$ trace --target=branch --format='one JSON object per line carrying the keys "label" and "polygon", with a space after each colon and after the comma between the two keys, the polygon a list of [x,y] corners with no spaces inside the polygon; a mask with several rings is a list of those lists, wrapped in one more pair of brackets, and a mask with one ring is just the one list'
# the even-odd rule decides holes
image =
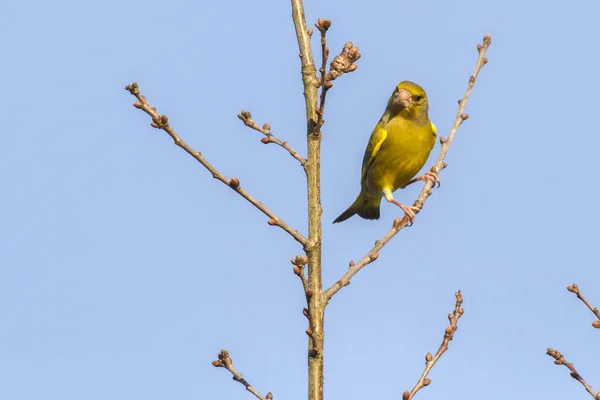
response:
{"label": "branch", "polygon": [[[345,73],[349,73],[354,71],[359,67],[354,63],[362,56],[359,52],[359,48],[349,41],[344,46],[340,54],[333,59],[330,65],[330,71],[325,76],[325,82],[330,82],[336,79]],[[323,81],[319,84],[322,85]]]}
{"label": "branch", "polygon": [[574,283],[572,286],[567,286],[567,290],[571,292],[576,294],[578,298],[579,299],[587,306],[598,319],[598,320],[592,322],[592,326],[595,328],[600,329],[600,311],[597,307],[593,307],[581,294],[577,284]]}
{"label": "branch", "polygon": [[222,350],[218,356],[218,360],[212,362],[213,366],[217,367],[221,367],[226,369],[231,372],[233,376],[233,380],[241,383],[250,392],[260,400],[272,400],[273,396],[271,392],[269,392],[264,397],[252,387],[234,367],[232,361],[227,350]]}
{"label": "branch", "polygon": [[280,146],[289,152],[291,156],[300,162],[301,166],[305,166],[306,160],[297,152],[286,142],[282,141],[271,134],[271,128],[269,124],[264,124],[262,128],[253,120],[250,112],[246,111],[242,111],[241,113],[237,115],[240,120],[248,127],[257,131],[266,136],[260,141],[265,144],[274,143]]}
{"label": "branch", "polygon": [[[464,97],[458,101],[458,111],[453,125],[447,138],[440,137],[440,141],[442,145],[440,154],[435,164],[430,170],[436,174],[440,172],[446,167],[445,158],[459,126],[468,118],[468,114],[464,113],[467,103],[477,77],[481,69],[488,61],[484,54],[491,44],[491,35],[487,34],[483,40],[483,45],[478,43],[477,48],[479,53],[474,71],[469,80]],[[350,279],[364,267],[377,259],[379,251],[401,230],[410,224],[407,215],[403,219],[396,218],[393,223],[392,227],[384,237],[376,242],[373,248],[356,264],[352,260],[348,270],[339,280],[326,290],[324,294],[327,301],[343,287],[350,283]],[[425,202],[432,193],[432,189],[435,183],[428,179],[413,205],[421,210]]]}
{"label": "branch", "polygon": [[317,110],[318,117],[316,130],[320,130],[325,122],[323,118],[327,91],[334,85],[332,83],[326,80],[326,68],[329,55],[329,49],[326,42],[326,32],[331,26],[331,21],[319,17],[315,26],[320,32],[321,36],[322,60],[322,64],[319,70],[321,79],[319,85],[321,88],[319,108]]}
{"label": "branch", "polygon": [[459,319],[463,314],[464,310],[461,306],[463,299],[461,292],[459,291],[455,293],[456,299],[455,309],[452,314],[448,314],[448,318],[450,323],[445,331],[443,340],[435,356],[433,356],[428,352],[425,357],[426,361],[426,366],[424,370],[416,384],[410,392],[406,391],[403,393],[402,400],[411,400],[417,392],[422,388],[429,385],[432,380],[426,377],[430,371],[445,351],[448,350],[449,343],[453,338],[454,334],[457,329],[457,323]]}
{"label": "branch", "polygon": [[142,110],[152,117],[152,121],[151,126],[164,131],[174,140],[175,144],[183,149],[200,163],[212,174],[213,178],[217,179],[231,188],[270,218],[267,222],[272,226],[278,226],[288,233],[304,247],[308,240],[296,230],[292,228],[261,203],[253,197],[241,187],[238,178],[234,177],[229,179],[224,176],[203,157],[201,153],[194,150],[178,136],[174,129],[170,126],[166,115],[161,115],[149,104],[144,96],[139,91],[138,83],[134,82],[124,88],[139,100],[132,105],[137,108]]}
{"label": "branch", "polygon": [[[289,260],[294,266],[293,270],[294,274],[300,278],[306,299],[307,308],[303,308],[303,313],[308,320],[309,327],[306,331],[307,335],[312,338],[316,328],[315,323],[315,319],[311,315],[310,308],[312,311],[311,302],[311,298],[313,297],[314,293],[310,286],[307,278],[305,272],[305,268],[308,263],[308,257],[304,257],[298,254],[294,259]],[[321,344],[317,341],[315,344],[316,351],[321,351]]]}
{"label": "branch", "polygon": [[547,348],[547,354],[555,359],[554,363],[557,365],[563,365],[567,367],[571,371],[570,376],[582,384],[585,388],[596,400],[600,400],[600,392],[595,393],[590,385],[586,383],[586,382],[577,371],[572,363],[569,363],[560,352],[551,348]]}
{"label": "branch", "polygon": [[303,4],[302,0],[291,0],[292,15],[298,46],[301,65],[301,73],[305,100],[307,144],[307,161],[305,168],[307,184],[308,232],[308,242],[304,249],[308,260],[308,267],[307,282],[313,294],[310,298],[308,310],[312,327],[308,342],[308,400],[323,400],[324,364],[322,345],[324,338],[324,318],[325,300],[323,296],[321,260],[322,236],[322,215],[320,175],[321,133],[317,127],[318,115],[318,82],[310,39],[312,31],[307,28]]}

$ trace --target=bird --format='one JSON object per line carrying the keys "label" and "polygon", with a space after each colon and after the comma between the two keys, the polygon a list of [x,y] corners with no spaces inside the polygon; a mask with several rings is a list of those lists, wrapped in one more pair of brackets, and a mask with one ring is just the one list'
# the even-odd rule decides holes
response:
{"label": "bird", "polygon": [[380,205],[382,197],[401,208],[412,224],[419,208],[403,205],[394,199],[393,192],[418,181],[430,180],[439,185],[440,181],[436,173],[429,171],[414,179],[426,162],[435,144],[437,133],[436,127],[428,118],[428,98],[423,88],[417,84],[409,81],[402,81],[395,88],[387,103],[385,110],[370,137],[363,159],[361,175],[361,191],[351,206],[335,219],[334,223],[342,222],[356,214],[362,218],[376,221],[380,216]]}

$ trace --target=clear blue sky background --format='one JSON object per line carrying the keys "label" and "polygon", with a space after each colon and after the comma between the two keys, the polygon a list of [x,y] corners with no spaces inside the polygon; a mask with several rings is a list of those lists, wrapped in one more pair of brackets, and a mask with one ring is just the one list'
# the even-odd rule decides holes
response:
{"label": "clear blue sky background", "polygon": [[[251,110],[258,123],[270,122],[274,133],[305,153],[303,97],[289,2],[89,1],[10,1],[0,16],[3,61],[0,67],[2,123],[0,225],[0,399],[251,399],[227,372],[211,365],[221,347],[229,349],[237,366],[257,389],[287,400],[306,398],[306,322],[301,312],[305,300],[289,261],[301,249],[279,229],[267,226],[265,216],[211,176],[160,131],[154,130],[123,87],[134,80],[183,137],[228,176],[237,175],[245,187],[295,227],[306,232],[305,185],[302,169],[280,147],[261,145],[259,134],[244,127],[235,116],[241,109]],[[384,203],[380,221],[353,219],[337,226],[330,223],[358,194],[361,157],[368,138],[395,84],[406,78],[420,83],[429,93],[431,117],[443,136],[448,132],[476,58],[475,46],[488,31],[494,36],[489,58],[467,108],[471,118],[461,127],[449,155],[441,183],[412,228],[404,231],[329,304],[326,326],[326,398],[400,398],[421,373],[425,352],[437,350],[458,288],[463,290],[465,314],[451,347],[430,375],[434,382],[417,395],[419,399],[588,398],[583,388],[545,354],[546,346],[559,348],[600,391],[598,332],[591,328],[592,315],[564,286],[576,281],[595,305],[600,303],[597,255],[599,215],[596,178],[599,138],[597,125],[600,59],[597,54],[599,2],[593,0],[537,4],[523,1],[305,1],[310,23],[322,16],[334,21],[328,39],[334,55],[348,39],[360,46],[359,70],[336,81],[329,96],[323,142],[324,280],[329,286],[346,270],[349,259],[359,259],[389,228],[399,209]],[[409,204],[420,189],[418,184],[396,195]]]}

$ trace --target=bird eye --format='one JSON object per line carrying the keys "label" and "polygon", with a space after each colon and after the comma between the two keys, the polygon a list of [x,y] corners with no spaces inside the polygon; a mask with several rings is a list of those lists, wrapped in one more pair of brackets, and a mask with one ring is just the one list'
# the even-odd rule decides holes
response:
{"label": "bird eye", "polygon": [[417,102],[421,101],[422,100],[424,96],[420,95],[417,95],[413,96],[414,100]]}

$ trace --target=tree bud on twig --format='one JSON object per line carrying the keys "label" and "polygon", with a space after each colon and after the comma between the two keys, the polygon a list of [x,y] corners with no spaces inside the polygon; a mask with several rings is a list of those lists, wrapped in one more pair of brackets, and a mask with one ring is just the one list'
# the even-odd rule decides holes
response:
{"label": "tree bud on twig", "polygon": [[229,184],[232,189],[238,189],[240,185],[238,178],[234,177],[233,176],[230,180],[230,184]]}

